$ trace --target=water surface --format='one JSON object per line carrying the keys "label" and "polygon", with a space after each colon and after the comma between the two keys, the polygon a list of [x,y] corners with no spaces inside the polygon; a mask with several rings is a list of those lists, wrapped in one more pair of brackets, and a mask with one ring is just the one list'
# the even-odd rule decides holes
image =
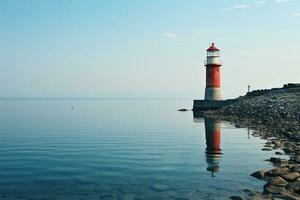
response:
{"label": "water surface", "polygon": [[267,163],[262,161],[275,153],[261,151],[264,142],[258,138],[252,137],[250,132],[246,129],[238,129],[227,123],[212,119],[194,118],[192,112],[177,112],[178,108],[191,107],[191,101],[179,100],[1,100],[0,105],[0,199],[179,199],[224,199],[236,194],[243,194],[243,189],[261,190],[264,183],[249,176],[255,170],[272,167]]}

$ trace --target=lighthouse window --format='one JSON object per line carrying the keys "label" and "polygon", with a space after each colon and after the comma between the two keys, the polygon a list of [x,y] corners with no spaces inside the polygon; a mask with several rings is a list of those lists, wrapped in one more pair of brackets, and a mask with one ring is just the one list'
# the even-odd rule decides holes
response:
{"label": "lighthouse window", "polygon": [[219,56],[219,51],[208,51],[207,54],[208,57],[217,56]]}

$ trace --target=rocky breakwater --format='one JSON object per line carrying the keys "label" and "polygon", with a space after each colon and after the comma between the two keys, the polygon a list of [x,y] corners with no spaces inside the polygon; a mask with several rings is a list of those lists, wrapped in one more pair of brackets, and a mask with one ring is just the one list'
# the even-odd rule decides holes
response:
{"label": "rocky breakwater", "polygon": [[[266,160],[274,164],[274,169],[261,170],[254,172],[252,176],[262,180],[266,181],[262,193],[256,192],[248,192],[248,199],[300,199],[300,84],[287,84],[283,86],[285,87],[266,90],[257,90],[238,98],[236,102],[216,111],[208,111],[204,113],[205,116],[216,117],[233,123],[239,127],[249,127],[254,130],[252,135],[268,140],[262,150],[282,149],[284,153],[277,151],[274,156]],[[290,159],[282,159],[275,155],[287,154]]]}

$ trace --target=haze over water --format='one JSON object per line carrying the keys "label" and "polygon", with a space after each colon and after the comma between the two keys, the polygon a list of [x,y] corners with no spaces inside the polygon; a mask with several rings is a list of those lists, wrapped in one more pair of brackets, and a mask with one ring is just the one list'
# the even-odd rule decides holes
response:
{"label": "haze over water", "polygon": [[216,147],[208,146],[212,141],[206,141],[214,136],[205,131],[204,118],[193,118],[193,112],[177,112],[177,108],[190,106],[191,102],[183,100],[119,100],[0,100],[0,110],[2,114],[0,118],[0,199],[163,199],[174,199],[178,198],[189,199],[222,199],[229,197],[233,194],[243,194],[242,190],[247,188],[256,190],[260,190],[263,184],[249,175],[257,169],[270,168],[269,164],[263,161],[274,153],[261,151],[264,141],[251,136],[246,129],[237,129],[227,123],[222,122],[221,131],[221,154],[210,158],[206,156],[207,149]]}

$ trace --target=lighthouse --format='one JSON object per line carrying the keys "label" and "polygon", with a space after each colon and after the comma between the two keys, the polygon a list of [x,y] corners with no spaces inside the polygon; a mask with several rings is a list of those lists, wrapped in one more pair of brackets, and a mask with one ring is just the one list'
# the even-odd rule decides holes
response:
{"label": "lighthouse", "polygon": [[221,96],[220,85],[221,87],[220,80],[220,68],[222,64],[221,62],[220,55],[220,50],[216,47],[214,43],[212,43],[210,47],[207,50],[207,56],[205,61],[206,73],[206,81],[205,96],[205,100],[215,101],[219,101],[222,100]]}
{"label": "lighthouse", "polygon": [[205,95],[204,100],[199,99],[195,99],[193,102],[193,111],[197,112],[199,111],[203,111],[219,109],[227,105],[234,103],[237,99],[230,99],[222,100],[221,93],[221,86],[220,69],[222,65],[222,63],[220,57],[220,50],[216,47],[214,43],[212,43],[210,47],[207,50],[207,55],[204,64],[206,68],[206,82]]}

